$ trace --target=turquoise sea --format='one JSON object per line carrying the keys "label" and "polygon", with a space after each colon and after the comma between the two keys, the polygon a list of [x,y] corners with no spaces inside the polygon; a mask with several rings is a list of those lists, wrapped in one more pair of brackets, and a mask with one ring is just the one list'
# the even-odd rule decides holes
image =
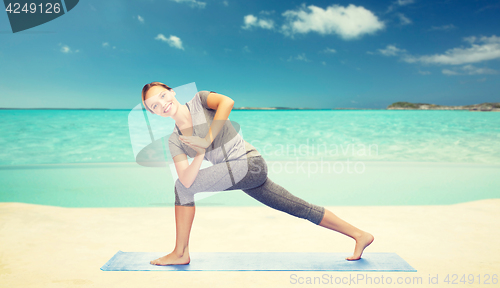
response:
{"label": "turquoise sea", "polygon": [[[256,147],[269,165],[271,179],[299,197],[321,205],[409,205],[448,204],[498,197],[500,193],[500,112],[440,111],[346,110],[315,110],[243,111],[233,110],[229,118],[241,126],[243,138]],[[0,202],[19,202],[70,207],[145,207],[173,205],[173,177],[168,167],[143,167],[135,162],[128,121],[130,110],[0,110]],[[199,201],[197,205],[244,206],[261,204],[239,191],[219,193]]]}

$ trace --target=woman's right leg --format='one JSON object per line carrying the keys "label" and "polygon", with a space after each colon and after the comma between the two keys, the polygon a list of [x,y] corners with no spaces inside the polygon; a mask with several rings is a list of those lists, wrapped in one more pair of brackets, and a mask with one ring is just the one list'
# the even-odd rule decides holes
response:
{"label": "woman's right leg", "polygon": [[190,263],[189,250],[189,238],[192,225],[195,213],[195,206],[187,206],[175,205],[176,236],[176,244],[174,250],[169,254],[149,262],[155,265],[175,265],[188,264]]}

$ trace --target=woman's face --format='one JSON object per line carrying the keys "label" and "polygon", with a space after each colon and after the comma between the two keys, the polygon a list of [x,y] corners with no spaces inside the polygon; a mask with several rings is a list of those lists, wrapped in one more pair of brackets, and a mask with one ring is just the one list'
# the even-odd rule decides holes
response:
{"label": "woman's face", "polygon": [[152,111],[156,114],[165,117],[169,117],[175,114],[177,110],[175,103],[175,96],[176,94],[174,90],[169,90],[164,88],[160,86],[154,86],[147,91],[145,98],[145,105]]}

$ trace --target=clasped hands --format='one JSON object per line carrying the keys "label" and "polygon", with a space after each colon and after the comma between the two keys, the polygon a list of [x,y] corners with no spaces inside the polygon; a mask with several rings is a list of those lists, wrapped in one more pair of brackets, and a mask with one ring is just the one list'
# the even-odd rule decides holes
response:
{"label": "clasped hands", "polygon": [[198,136],[187,136],[179,135],[179,140],[190,147],[194,150],[199,154],[205,154],[205,149],[209,147],[211,144],[209,141],[204,138],[202,138]]}

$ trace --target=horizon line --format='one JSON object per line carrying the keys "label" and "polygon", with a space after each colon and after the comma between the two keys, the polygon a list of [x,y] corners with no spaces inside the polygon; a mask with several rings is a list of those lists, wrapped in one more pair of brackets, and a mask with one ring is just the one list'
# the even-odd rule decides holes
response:
{"label": "horizon line", "polygon": [[[271,110],[387,110],[387,108],[300,108],[278,107],[242,107],[238,108],[234,108],[231,110],[262,110],[266,111]],[[113,111],[122,110],[133,110],[133,108],[75,108],[6,108],[0,107],[0,110],[115,110]],[[144,108],[141,110],[145,110]]]}

